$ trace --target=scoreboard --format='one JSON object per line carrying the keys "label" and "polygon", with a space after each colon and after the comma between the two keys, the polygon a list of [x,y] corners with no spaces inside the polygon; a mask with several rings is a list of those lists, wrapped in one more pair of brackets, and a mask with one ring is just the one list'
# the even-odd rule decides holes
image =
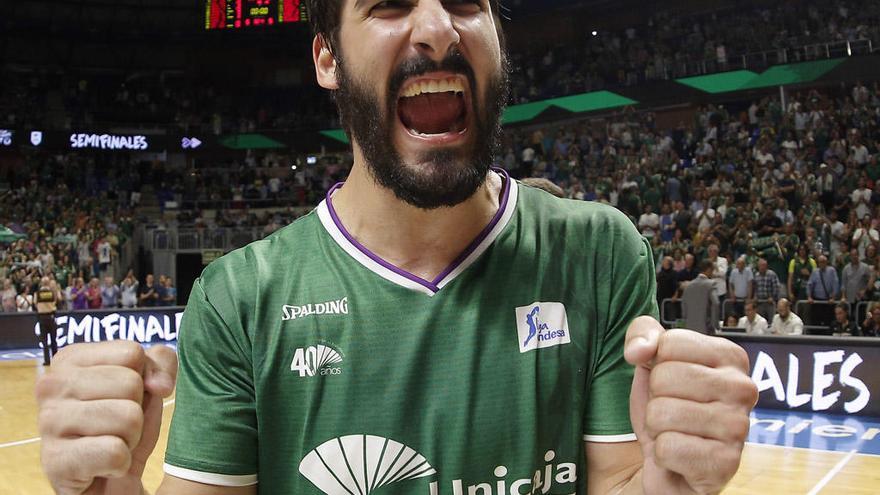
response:
{"label": "scoreboard", "polygon": [[236,29],[257,26],[270,26],[280,24],[307,21],[307,12],[305,2],[301,0],[206,0],[206,13],[205,26],[207,30],[218,29]]}

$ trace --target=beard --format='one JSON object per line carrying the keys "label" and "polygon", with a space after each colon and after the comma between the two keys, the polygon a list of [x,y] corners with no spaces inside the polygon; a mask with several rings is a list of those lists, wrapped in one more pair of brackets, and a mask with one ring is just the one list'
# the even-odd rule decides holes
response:
{"label": "beard", "polygon": [[[506,52],[502,46],[502,69],[491,76],[487,87],[480,92],[472,67],[457,49],[439,63],[423,56],[416,57],[403,62],[394,72],[390,80],[385,108],[381,104],[382,99],[372,91],[367,83],[354,77],[348,70],[341,53],[337,54],[337,75],[339,88],[334,95],[343,128],[360,146],[370,174],[378,185],[392,191],[399,200],[421,209],[428,210],[458,205],[471,197],[483,183],[500,147],[502,129],[500,120],[509,96],[509,64]],[[394,146],[393,134],[398,116],[396,109],[399,92],[406,79],[433,71],[446,71],[464,75],[468,78],[473,95],[472,106],[468,111],[473,117],[468,132],[473,134],[469,142],[461,147],[432,150],[422,153],[413,164],[405,162]]]}

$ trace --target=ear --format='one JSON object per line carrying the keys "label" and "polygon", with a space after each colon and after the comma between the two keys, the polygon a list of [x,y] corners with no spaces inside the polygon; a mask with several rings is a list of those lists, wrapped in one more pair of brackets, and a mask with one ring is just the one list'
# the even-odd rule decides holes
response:
{"label": "ear", "polygon": [[330,49],[322,35],[318,34],[313,38],[313,59],[315,67],[317,80],[318,84],[322,87],[329,90],[335,90],[339,88],[336,72],[337,66],[336,58]]}

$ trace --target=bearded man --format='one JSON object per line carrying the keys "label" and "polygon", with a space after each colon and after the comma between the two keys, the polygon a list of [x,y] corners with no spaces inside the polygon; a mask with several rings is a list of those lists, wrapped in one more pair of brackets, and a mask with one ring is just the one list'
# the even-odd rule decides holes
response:
{"label": "bearded man", "polygon": [[[315,30],[313,52],[318,83],[333,92],[356,158],[348,179],[330,190],[315,211],[272,235],[211,263],[193,287],[179,335],[180,372],[160,494],[318,494],[613,493],[716,493],[736,472],[756,395],[744,351],[728,341],[679,330],[667,332],[656,322],[655,276],[650,246],[623,214],[602,204],[566,201],[513,181],[505,171],[492,168],[507,91],[508,69],[496,2],[488,0],[311,0],[308,5]],[[58,493],[140,493],[143,468],[158,435],[162,400],[173,388],[176,360],[167,351],[114,343],[62,350],[56,372],[40,381],[45,469]],[[102,376],[117,374],[119,379],[85,385],[100,365]]]}

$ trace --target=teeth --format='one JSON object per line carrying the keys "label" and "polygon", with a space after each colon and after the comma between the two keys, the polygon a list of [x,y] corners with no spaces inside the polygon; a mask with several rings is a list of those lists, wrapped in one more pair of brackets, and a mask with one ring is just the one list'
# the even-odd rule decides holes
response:
{"label": "teeth", "polygon": [[449,92],[464,93],[464,84],[457,78],[452,78],[441,80],[421,81],[407,86],[402,92],[402,97],[413,97],[423,94]]}

